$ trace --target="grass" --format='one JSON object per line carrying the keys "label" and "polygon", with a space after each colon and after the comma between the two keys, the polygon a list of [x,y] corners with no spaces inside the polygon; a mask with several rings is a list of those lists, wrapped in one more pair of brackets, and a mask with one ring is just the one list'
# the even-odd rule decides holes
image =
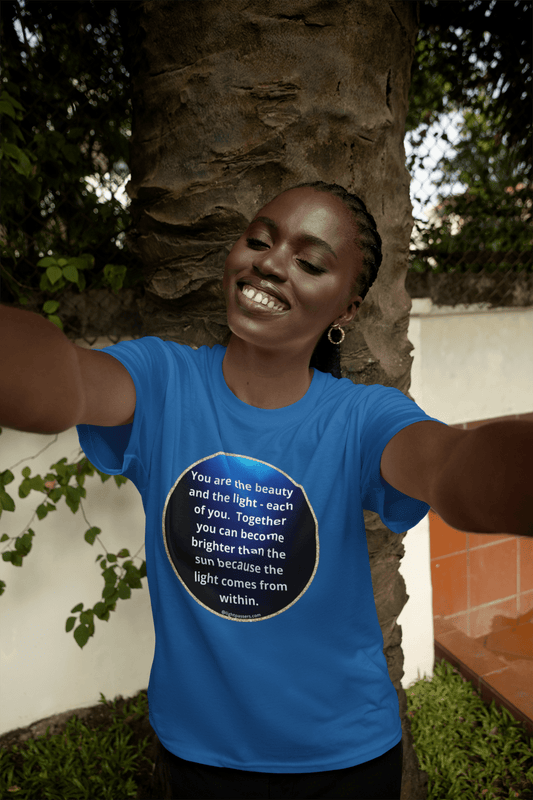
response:
{"label": "grass", "polygon": [[420,679],[406,691],[414,743],[421,769],[428,773],[428,800],[533,800],[533,739],[517,721],[504,709],[498,708],[494,702],[488,707],[474,689],[473,685],[465,679],[446,661],[435,664],[433,679]]}
{"label": "grass", "polygon": [[[128,700],[118,698],[109,703],[102,695],[100,705],[86,711],[83,721],[73,715],[61,731],[22,741],[20,736],[4,735],[0,744],[0,797],[27,800],[123,800],[130,798],[146,800],[153,797],[152,777],[155,754],[155,737],[149,724],[146,691]],[[533,740],[505,709],[485,705],[471,684],[445,661],[435,665],[433,678],[419,680],[407,690],[408,711],[420,767],[429,775],[428,800],[533,800]]]}

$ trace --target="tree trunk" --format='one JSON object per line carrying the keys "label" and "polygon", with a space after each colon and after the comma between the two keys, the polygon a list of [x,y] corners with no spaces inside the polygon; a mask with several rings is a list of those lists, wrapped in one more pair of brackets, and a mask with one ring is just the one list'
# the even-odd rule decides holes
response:
{"label": "tree trunk", "polygon": [[[256,3],[243,0],[181,2],[149,0],[134,4],[129,25],[134,111],[130,191],[134,224],[130,242],[145,264],[147,296],[142,310],[146,333],[196,346],[225,341],[228,335],[220,280],[226,254],[256,211],[276,194],[298,182],[316,180],[338,183],[362,196],[374,217],[383,241],[384,261],[379,275],[344,343],[343,373],[356,382],[377,383],[409,391],[411,359],[407,331],[410,300],[404,288],[412,219],[403,141],[412,55],[417,29],[417,4],[392,0],[265,0]],[[401,630],[396,621],[407,599],[404,582],[398,571],[403,537],[388,532],[376,515],[367,515],[367,531],[377,609],[383,633],[390,675],[399,695],[404,735],[404,797],[413,800],[426,797],[424,776],[420,774],[406,715],[406,697],[400,683],[403,672]]]}

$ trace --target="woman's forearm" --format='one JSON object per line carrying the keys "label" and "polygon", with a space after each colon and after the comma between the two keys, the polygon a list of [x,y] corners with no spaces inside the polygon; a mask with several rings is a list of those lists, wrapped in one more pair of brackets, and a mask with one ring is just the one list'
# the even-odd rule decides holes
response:
{"label": "woman's forearm", "polygon": [[522,421],[502,421],[487,424],[471,430],[455,447],[443,467],[437,483],[433,505],[435,511],[452,527],[472,532],[487,533],[497,533],[504,532],[533,537],[533,423]]}
{"label": "woman's forearm", "polygon": [[57,432],[68,428],[75,424],[83,397],[75,347],[55,325],[37,314],[0,305],[0,425],[31,432]]}

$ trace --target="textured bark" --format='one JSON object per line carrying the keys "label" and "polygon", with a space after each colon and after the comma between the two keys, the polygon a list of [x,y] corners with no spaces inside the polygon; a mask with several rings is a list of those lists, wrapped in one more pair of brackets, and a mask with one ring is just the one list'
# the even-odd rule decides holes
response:
{"label": "textured bark", "polygon": [[[176,2],[152,1],[136,4],[130,25],[134,98],[134,126],[130,160],[132,173],[130,189],[134,227],[129,240],[145,265],[148,291],[143,313],[146,333],[197,346],[224,341],[228,333],[220,282],[226,254],[254,213],[277,193],[299,182],[313,180],[336,182],[361,195],[376,220],[383,241],[384,259],[380,274],[344,344],[343,372],[355,382],[380,383],[408,391],[411,361],[407,330],[410,301],[404,287],[412,221],[403,140],[411,62],[417,25],[417,4],[382,0],[257,0]],[[403,551],[400,537],[389,533],[378,518],[371,518],[368,537],[377,606],[391,678],[399,693],[406,741],[405,778],[409,800],[425,797],[405,715],[405,697],[399,681],[403,673],[401,630],[395,622],[408,596],[397,566]]]}

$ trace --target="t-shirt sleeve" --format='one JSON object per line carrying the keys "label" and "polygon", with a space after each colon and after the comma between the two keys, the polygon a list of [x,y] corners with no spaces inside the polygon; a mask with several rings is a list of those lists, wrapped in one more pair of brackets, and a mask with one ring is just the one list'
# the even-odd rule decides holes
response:
{"label": "t-shirt sleeve", "polygon": [[78,437],[82,448],[90,462],[101,471],[108,474],[121,474],[129,478],[141,490],[148,481],[147,466],[150,462],[155,430],[161,421],[170,369],[169,354],[164,342],[154,337],[145,337],[137,340],[122,342],[102,350],[121,362],[132,376],[136,391],[136,405],[133,423],[124,426],[108,427],[89,425],[77,425]]}
{"label": "t-shirt sleeve", "polygon": [[440,421],[428,416],[417,404],[398,390],[390,387],[369,386],[365,403],[366,407],[360,434],[361,454],[361,492],[363,508],[377,512],[385,525],[394,533],[401,533],[415,526],[428,512],[430,507],[426,503],[410,497],[395,489],[382,478],[380,471],[381,458],[386,445],[400,430],[414,423],[422,421]]}

